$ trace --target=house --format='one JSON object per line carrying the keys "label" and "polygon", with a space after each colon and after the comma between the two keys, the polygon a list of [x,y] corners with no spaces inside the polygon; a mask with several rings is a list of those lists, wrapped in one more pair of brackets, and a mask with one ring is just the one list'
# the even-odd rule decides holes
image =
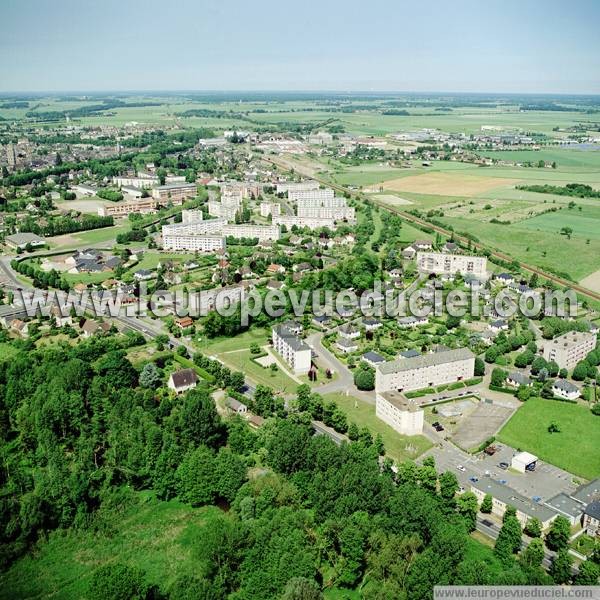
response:
{"label": "house", "polygon": [[248,411],[248,407],[246,405],[234,398],[228,398],[226,402],[227,407],[235,414],[240,415],[246,415]]}
{"label": "house", "polygon": [[180,318],[175,321],[177,326],[181,329],[186,329],[192,326],[193,326],[193,320],[190,316],[187,316]]}
{"label": "house", "polygon": [[388,271],[388,275],[393,279],[401,278],[403,275],[403,270],[400,268],[395,268]]}
{"label": "house", "polygon": [[509,329],[508,323],[504,320],[499,319],[501,320],[496,320],[491,322],[489,325],[489,329],[493,332],[497,333],[501,331],[505,331]]}
{"label": "house", "polygon": [[399,358],[415,358],[422,355],[421,354],[421,353],[414,349],[408,349],[410,350],[403,351],[399,353]]}
{"label": "house", "polygon": [[578,387],[572,383],[566,380],[561,379],[557,379],[553,384],[551,389],[552,389],[553,394],[562,398],[569,400],[576,400],[580,395],[580,391]]}
{"label": "house", "polygon": [[16,318],[10,323],[10,327],[13,331],[17,333],[22,337],[27,337],[29,332],[28,331],[28,323],[20,319]]}
{"label": "house", "polygon": [[402,250],[402,257],[405,259],[410,260],[414,259],[417,253],[416,249],[412,246],[408,246]]}
{"label": "house", "polygon": [[297,321],[289,320],[281,324],[285,327],[293,334],[297,336],[301,335],[301,334],[303,330],[303,326],[299,323]]}
{"label": "house", "polygon": [[336,341],[336,345],[338,349],[345,353],[350,353],[355,351],[358,349],[358,345],[352,339],[346,338],[341,338]]}
{"label": "house", "polygon": [[373,367],[375,367],[379,364],[385,362],[385,358],[373,351],[369,351],[362,355],[361,360]]}
{"label": "house", "polygon": [[293,266],[293,271],[297,273],[302,273],[310,271],[312,269],[310,264],[306,262],[302,262]]}
{"label": "house", "polygon": [[508,273],[501,273],[495,276],[495,280],[496,280],[503,285],[508,285],[514,283],[514,277],[512,274]]}
{"label": "house", "polygon": [[362,320],[362,324],[366,331],[373,331],[378,329],[384,325],[378,320],[374,318],[366,317]]}
{"label": "house", "polygon": [[153,277],[153,273],[151,270],[145,269],[140,269],[134,273],[134,278],[138,281],[145,281],[150,279]]}
{"label": "house", "polygon": [[312,320],[313,323],[318,326],[325,328],[329,325],[331,321],[331,317],[327,315],[315,315]]}
{"label": "house", "polygon": [[32,233],[17,233],[5,237],[5,244],[10,248],[17,250],[25,249],[27,246],[34,247],[44,246],[46,243],[44,239]]}
{"label": "house", "polygon": [[594,500],[586,506],[583,515],[583,526],[587,534],[594,537],[600,537],[600,500]]}
{"label": "house", "polygon": [[185,392],[196,387],[198,379],[198,377],[194,369],[186,368],[171,373],[168,383],[168,387],[173,390],[178,394]]}
{"label": "house", "polygon": [[403,317],[398,320],[398,326],[403,329],[408,328],[413,328],[419,326],[425,325],[429,322],[427,317],[421,317],[409,316],[407,317]]}
{"label": "house", "polygon": [[272,279],[267,282],[266,287],[271,290],[279,290],[283,288],[285,284],[284,283],[284,282]]}
{"label": "house", "polygon": [[254,428],[257,429],[261,427],[264,423],[265,419],[263,417],[256,415],[251,415],[248,420],[249,425]]}
{"label": "house", "polygon": [[99,323],[90,319],[86,319],[80,326],[84,338],[88,338],[98,333],[106,333],[111,329],[111,324],[105,322]]}
{"label": "house", "polygon": [[458,251],[459,249],[458,245],[456,243],[448,241],[443,245],[441,249],[443,253],[454,253]]}
{"label": "house", "polygon": [[348,323],[341,326],[338,331],[340,337],[347,339],[356,339],[360,338],[360,331],[352,326],[352,325]]}
{"label": "house", "polygon": [[433,248],[432,242],[427,240],[418,240],[414,242],[413,241],[412,247],[416,250],[418,251],[429,250]]}
{"label": "house", "polygon": [[267,267],[266,271],[269,275],[284,274],[286,269],[281,265],[273,263]]}
{"label": "house", "polygon": [[507,377],[506,381],[508,385],[515,387],[526,386],[528,387],[532,385],[532,381],[529,377],[518,371],[512,371]]}

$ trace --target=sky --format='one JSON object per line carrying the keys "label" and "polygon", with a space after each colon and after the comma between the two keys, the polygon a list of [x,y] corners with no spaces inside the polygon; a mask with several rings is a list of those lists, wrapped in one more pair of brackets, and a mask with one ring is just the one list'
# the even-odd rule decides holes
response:
{"label": "sky", "polygon": [[217,0],[0,0],[0,92],[33,91],[233,90],[420,91],[536,93],[600,93],[600,2],[595,0],[453,0],[420,2],[399,0]]}

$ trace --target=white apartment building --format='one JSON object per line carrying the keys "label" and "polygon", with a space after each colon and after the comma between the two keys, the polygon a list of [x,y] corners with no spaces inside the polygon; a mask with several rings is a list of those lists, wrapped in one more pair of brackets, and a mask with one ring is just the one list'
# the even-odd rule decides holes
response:
{"label": "white apartment building", "polygon": [[265,202],[261,202],[260,207],[260,215],[265,218],[269,216],[269,215],[278,216],[281,214],[281,205],[278,203]]}
{"label": "white apartment building", "polygon": [[137,176],[115,176],[112,180],[113,185],[120,187],[132,187],[140,189],[148,189],[158,185],[160,181],[157,176],[147,175],[143,176],[139,175]]}
{"label": "white apartment building", "polygon": [[230,305],[239,303],[243,300],[244,288],[240,285],[231,285],[231,286],[215,288],[198,292],[190,293],[189,298],[188,309],[191,316],[206,316],[210,311],[229,307]]}
{"label": "white apartment building", "polygon": [[375,390],[378,395],[388,391],[406,392],[469,379],[474,376],[475,356],[468,348],[459,348],[421,355],[416,357],[404,358],[393,361],[388,361],[378,366],[376,370],[376,383]]}
{"label": "white apartment building", "polygon": [[312,180],[306,180],[308,181],[296,182],[286,182],[278,183],[276,187],[276,194],[284,193],[292,191],[306,191],[319,189],[320,185],[319,182]]}
{"label": "white apartment building", "polygon": [[355,221],[355,208],[346,206],[335,207],[317,206],[300,206],[299,203],[297,210],[298,217],[305,218],[328,219],[338,221],[344,220],[351,221]]}
{"label": "white apartment building", "polygon": [[244,200],[253,196],[256,197],[261,193],[262,189],[261,184],[250,182],[240,182],[234,181],[232,182],[227,182],[220,185],[223,194],[234,194],[239,196]]}
{"label": "white apartment building", "polygon": [[247,223],[242,224],[231,224],[223,226],[222,230],[222,234],[226,237],[230,236],[236,238],[256,238],[260,241],[271,240],[275,241],[279,239],[280,235],[280,229],[278,225],[258,225]]}
{"label": "white apartment building", "polygon": [[239,209],[239,205],[225,204],[217,200],[208,200],[208,209],[209,215],[217,217],[223,218],[228,221],[234,221],[237,213]]}
{"label": "white apartment building", "polygon": [[289,229],[294,226],[302,228],[317,229],[324,227],[331,229],[335,229],[335,222],[333,219],[295,216],[287,215],[281,215],[277,216],[274,216],[272,220],[273,224],[286,226]]}
{"label": "white apartment building", "polygon": [[560,368],[573,369],[580,361],[584,360],[589,352],[595,349],[597,341],[597,335],[592,333],[571,331],[564,334],[552,340],[545,341],[543,344],[543,357],[548,361],[554,361],[558,364]]}
{"label": "white apartment building", "polygon": [[437,252],[417,252],[417,265],[420,271],[429,273],[442,274],[451,274],[472,275],[486,279],[487,277],[487,258],[477,256],[459,255]]}
{"label": "white apartment building", "polygon": [[197,188],[195,183],[187,183],[175,183],[157,187],[152,190],[152,197],[163,202],[171,202],[174,204],[182,204],[186,199],[195,197],[197,194]]}
{"label": "white apartment building", "polygon": [[272,329],[272,336],[273,348],[287,363],[295,374],[306,374],[310,370],[311,364],[311,351],[310,347],[283,325],[278,325]]}
{"label": "white apartment building", "polygon": [[194,235],[220,234],[223,228],[227,223],[226,219],[222,218],[216,218],[207,220],[177,223],[162,226],[162,235],[164,240],[165,236],[172,236],[183,235],[187,236]]}
{"label": "white apartment building", "polygon": [[335,194],[333,189],[329,188],[318,189],[307,190],[288,190],[288,199],[292,201],[305,202],[312,202],[318,205],[326,201],[333,201],[334,196]]}
{"label": "white apartment building", "polygon": [[193,210],[189,209],[187,210],[183,209],[181,214],[182,218],[181,224],[190,224],[199,222],[203,221],[203,214],[202,210]]}
{"label": "white apartment building", "polygon": [[403,394],[393,391],[387,391],[376,395],[376,416],[386,423],[400,434],[411,436],[423,434],[424,412],[414,400],[408,400]]}
{"label": "white apartment building", "polygon": [[224,237],[215,235],[174,234],[173,234],[163,235],[163,249],[176,251],[209,252],[213,252],[225,249],[226,245],[226,241]]}

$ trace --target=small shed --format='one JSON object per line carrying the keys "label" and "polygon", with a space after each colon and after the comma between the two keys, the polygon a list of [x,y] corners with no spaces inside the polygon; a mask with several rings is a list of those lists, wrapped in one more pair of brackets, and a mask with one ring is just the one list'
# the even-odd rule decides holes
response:
{"label": "small shed", "polygon": [[511,463],[511,467],[516,470],[522,473],[535,470],[536,465],[538,457],[530,453],[526,452],[521,452],[513,456]]}

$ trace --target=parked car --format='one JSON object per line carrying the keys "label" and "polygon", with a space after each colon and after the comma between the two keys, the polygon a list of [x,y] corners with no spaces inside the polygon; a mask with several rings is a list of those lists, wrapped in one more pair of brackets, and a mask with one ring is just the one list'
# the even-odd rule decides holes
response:
{"label": "parked car", "polygon": [[469,476],[469,482],[470,480],[473,484],[474,483],[478,482],[478,478],[473,476],[471,476],[470,478]]}
{"label": "parked car", "polygon": [[464,472],[466,471],[466,468],[462,465],[457,465],[457,467],[456,467],[459,471]]}
{"label": "parked car", "polygon": [[498,465],[499,468],[505,470],[507,470],[509,466],[510,465],[506,462],[500,462]]}

